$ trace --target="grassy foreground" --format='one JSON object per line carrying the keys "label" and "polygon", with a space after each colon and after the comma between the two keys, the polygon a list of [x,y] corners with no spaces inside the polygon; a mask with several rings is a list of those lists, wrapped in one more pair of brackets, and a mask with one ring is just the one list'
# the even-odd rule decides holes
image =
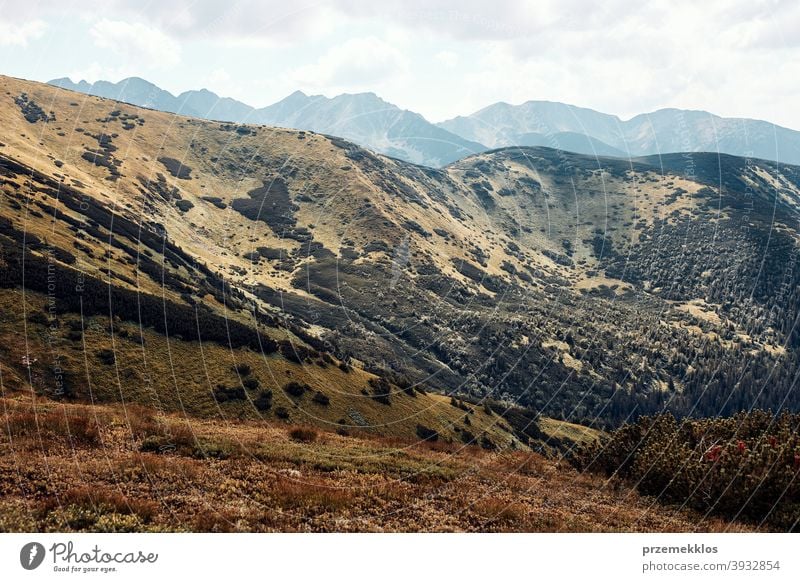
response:
{"label": "grassy foreground", "polygon": [[491,451],[478,447],[366,436],[345,436],[308,427],[250,420],[224,422],[171,415],[157,416],[146,408],[57,403],[17,393],[0,399],[0,531],[592,531],[743,531],[746,527],[663,506],[627,487],[611,486],[601,477],[577,472],[567,464],[529,452]]}

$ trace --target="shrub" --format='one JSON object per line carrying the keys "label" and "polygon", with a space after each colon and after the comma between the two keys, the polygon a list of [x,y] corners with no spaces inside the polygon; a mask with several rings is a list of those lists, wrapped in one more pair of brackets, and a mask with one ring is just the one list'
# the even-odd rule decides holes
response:
{"label": "shrub", "polygon": [[213,393],[214,397],[217,402],[225,402],[231,400],[246,400],[246,394],[244,388],[240,386],[229,388],[221,384],[218,384]]}
{"label": "shrub", "polygon": [[390,397],[391,391],[391,386],[385,378],[378,377],[376,378],[371,378],[368,382],[372,389],[373,397],[376,401],[386,405],[391,405]]}
{"label": "shrub", "polygon": [[316,430],[312,428],[308,427],[293,427],[289,432],[289,437],[295,441],[308,443],[316,441],[318,434]]}
{"label": "shrub", "polygon": [[309,388],[306,384],[292,381],[285,385],[283,389],[287,394],[293,397],[298,398],[302,397]]}
{"label": "shrub", "polygon": [[31,323],[42,325],[50,325],[49,317],[44,313],[40,311],[34,311],[29,314],[27,319]]}
{"label": "shrub", "polygon": [[270,409],[272,405],[273,394],[271,390],[264,390],[259,393],[258,397],[252,401],[257,410],[262,411],[266,411]]}
{"label": "shrub", "polygon": [[183,199],[181,200],[177,200],[175,203],[176,206],[180,211],[185,213],[194,207],[194,204],[188,200]]}
{"label": "shrub", "polygon": [[244,387],[249,390],[255,390],[260,386],[260,382],[257,378],[253,377],[249,377],[244,379],[242,383]]}
{"label": "shrub", "polygon": [[419,438],[426,441],[434,442],[438,440],[439,436],[437,431],[421,424],[416,425],[416,433]]}
{"label": "shrub", "polygon": [[232,369],[234,372],[241,376],[249,376],[252,371],[251,365],[244,363],[240,363],[233,366]]}
{"label": "shrub", "polygon": [[284,407],[279,407],[275,409],[275,414],[277,418],[285,420],[288,420],[290,416],[288,410]]}
{"label": "shrub", "polygon": [[330,398],[325,394],[319,391],[317,391],[314,395],[312,400],[316,403],[327,407],[330,403]]}
{"label": "shrub", "polygon": [[476,444],[476,438],[474,434],[468,430],[462,428],[461,435],[461,439],[464,444],[469,445]]}
{"label": "shrub", "polygon": [[572,460],[581,469],[601,472],[634,482],[641,492],[671,502],[681,503],[707,513],[750,520],[783,530],[799,527],[796,520],[800,507],[800,414],[785,413],[777,417],[762,410],[723,418],[678,421],[671,415],[646,417],[616,430],[607,439],[582,448]]}
{"label": "shrub", "polygon": [[96,352],[96,355],[101,362],[106,365],[113,365],[115,362],[115,355],[113,351],[109,349],[101,349]]}
{"label": "shrub", "polygon": [[294,343],[287,341],[283,341],[279,343],[279,351],[289,361],[299,364],[303,363],[308,358],[317,356],[318,352],[316,350],[310,349],[298,343]]}

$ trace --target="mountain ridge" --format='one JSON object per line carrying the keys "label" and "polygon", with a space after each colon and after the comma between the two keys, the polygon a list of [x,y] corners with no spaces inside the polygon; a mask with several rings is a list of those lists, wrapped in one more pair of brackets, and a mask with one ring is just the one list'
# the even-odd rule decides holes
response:
{"label": "mountain ridge", "polygon": [[234,99],[221,97],[206,89],[185,91],[176,96],[138,77],[131,77],[116,83],[101,81],[90,84],[83,80],[77,83],[65,78],[51,80],[48,84],[83,93],[117,100],[169,112],[210,120],[288,127],[336,135],[356,142],[365,147],[412,162],[433,166],[443,166],[466,155],[487,149],[483,145],[462,138],[430,123],[419,114],[405,110],[385,101],[372,92],[346,93],[330,98],[320,95],[307,95],[299,90],[269,106],[256,108]]}
{"label": "mountain ridge", "polygon": [[[366,373],[395,379],[397,386],[430,385],[433,392],[512,403],[531,413],[608,428],[635,416],[667,410],[676,414],[727,415],[748,407],[795,409],[800,404],[790,385],[796,371],[800,331],[790,326],[800,310],[800,271],[789,268],[798,244],[797,219],[800,214],[800,167],[706,153],[692,154],[690,169],[683,153],[643,161],[582,155],[544,147],[513,147],[476,154],[436,170],[379,155],[340,138],[299,130],[210,122],[89,97],[78,106],[72,93],[49,86],[3,78],[0,113],[7,129],[0,155],[15,159],[4,170],[9,246],[26,232],[70,252],[62,258],[105,280],[113,273],[114,302],[140,291],[173,302],[168,312],[179,315],[196,304],[247,325],[278,320],[293,323],[288,332],[343,362],[358,360]],[[151,324],[163,329],[163,312],[150,305]],[[256,345],[252,331],[236,331],[244,346]],[[768,391],[760,389],[764,369],[775,369]],[[33,168],[42,176],[32,189],[24,183]],[[199,379],[188,379],[186,389],[197,397]],[[181,335],[198,335],[176,316]],[[237,411],[244,404],[228,398],[224,407]],[[84,210],[78,202],[84,197],[97,202]],[[203,333],[214,333],[211,314]],[[101,256],[92,249],[108,249],[112,258]],[[23,210],[33,203],[41,217]],[[95,300],[105,307],[108,291]],[[154,256],[135,251],[143,244]]]}
{"label": "mountain ridge", "polygon": [[418,164],[440,167],[469,155],[503,146],[547,146],[583,154],[622,157],[635,157],[664,153],[709,151],[800,164],[800,132],[765,121],[751,118],[727,118],[702,110],[663,108],[625,118],[584,107],[547,100],[529,100],[517,105],[501,101],[484,107],[470,115],[457,117],[437,123],[430,123],[420,114],[402,109],[384,100],[373,92],[345,93],[329,98],[322,95],[308,95],[298,90],[277,102],[258,109],[237,100],[220,96],[206,89],[184,91],[176,97],[142,78],[132,77],[115,84],[105,81],[73,83],[69,78],[53,79],[50,84],[84,93],[116,99],[134,104],[205,119],[280,126],[337,135],[378,152]]}
{"label": "mountain ridge", "polygon": [[[532,133],[546,135],[552,142],[565,132],[582,134],[603,144],[600,149],[613,148],[629,157],[682,152],[717,152],[795,164],[800,163],[800,132],[762,120],[747,118],[727,118],[702,110],[689,110],[674,108],[663,108],[647,113],[638,114],[625,121],[618,116],[582,107],[550,101],[530,101],[517,105],[498,103],[487,106],[468,116],[459,116],[437,124],[466,138],[478,140],[490,147],[524,145],[523,136]],[[576,153],[593,154],[591,147],[581,147]]]}

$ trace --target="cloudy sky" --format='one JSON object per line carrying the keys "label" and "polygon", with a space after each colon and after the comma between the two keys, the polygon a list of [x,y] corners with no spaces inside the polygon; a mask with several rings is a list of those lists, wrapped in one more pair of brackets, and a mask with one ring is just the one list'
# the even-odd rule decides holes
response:
{"label": "cloudy sky", "polygon": [[800,130],[800,108],[797,104],[800,61],[800,3],[795,0],[745,0],[671,1],[611,0],[593,3],[576,0],[485,0],[378,2],[374,0],[343,0],[315,2],[282,0],[168,1],[45,2],[0,0],[0,73],[42,81],[58,77],[116,81],[129,76],[141,76],[174,93],[204,87],[260,107],[276,101],[297,89],[331,96],[344,92],[374,91],[387,100],[436,121],[473,111],[496,101],[519,103],[533,99],[561,101],[627,117],[665,107],[705,109],[722,115],[761,118]]}

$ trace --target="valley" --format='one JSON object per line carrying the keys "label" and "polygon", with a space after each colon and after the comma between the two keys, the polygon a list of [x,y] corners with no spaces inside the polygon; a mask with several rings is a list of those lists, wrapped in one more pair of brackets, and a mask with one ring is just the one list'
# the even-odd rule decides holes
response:
{"label": "valley", "polygon": [[[582,155],[545,147],[506,147],[463,157],[436,169],[371,152],[339,137],[303,130],[211,121],[147,109],[29,81],[0,78],[0,379],[7,427],[2,474],[10,516],[1,528],[143,529],[326,530],[386,530],[687,531],[740,527],[657,506],[629,485],[574,471],[566,459],[624,425],[664,412],[682,418],[723,417],[755,409],[798,412],[800,284],[800,167],[704,152],[619,159]],[[182,478],[172,470],[186,470],[191,482],[219,481],[220,519],[194,523],[185,509],[168,518],[156,505],[127,512],[125,500],[149,498]],[[71,455],[88,461],[92,480],[99,479],[99,454],[112,450],[112,465],[139,483],[139,466],[152,467],[159,481],[115,495],[109,482],[100,501],[79,487],[80,478],[68,466]],[[247,490],[248,497],[269,510],[233,509],[235,494],[248,482],[270,482],[273,493]],[[39,484],[50,458],[68,484],[57,490]],[[45,465],[19,457],[35,447],[43,426],[53,431],[42,445]],[[64,507],[23,507],[30,494],[68,499]],[[385,523],[377,517],[421,495],[407,517]],[[439,524],[443,512],[464,504],[464,494],[481,507]],[[187,508],[194,493],[170,491],[169,501]],[[370,484],[353,497],[338,490],[363,480]],[[537,464],[532,474],[502,478],[529,462]],[[328,512],[331,508],[354,508],[351,522]],[[560,489],[559,498],[544,503],[539,488]],[[314,483],[297,489],[294,470]],[[71,416],[82,430],[73,442]]]}

